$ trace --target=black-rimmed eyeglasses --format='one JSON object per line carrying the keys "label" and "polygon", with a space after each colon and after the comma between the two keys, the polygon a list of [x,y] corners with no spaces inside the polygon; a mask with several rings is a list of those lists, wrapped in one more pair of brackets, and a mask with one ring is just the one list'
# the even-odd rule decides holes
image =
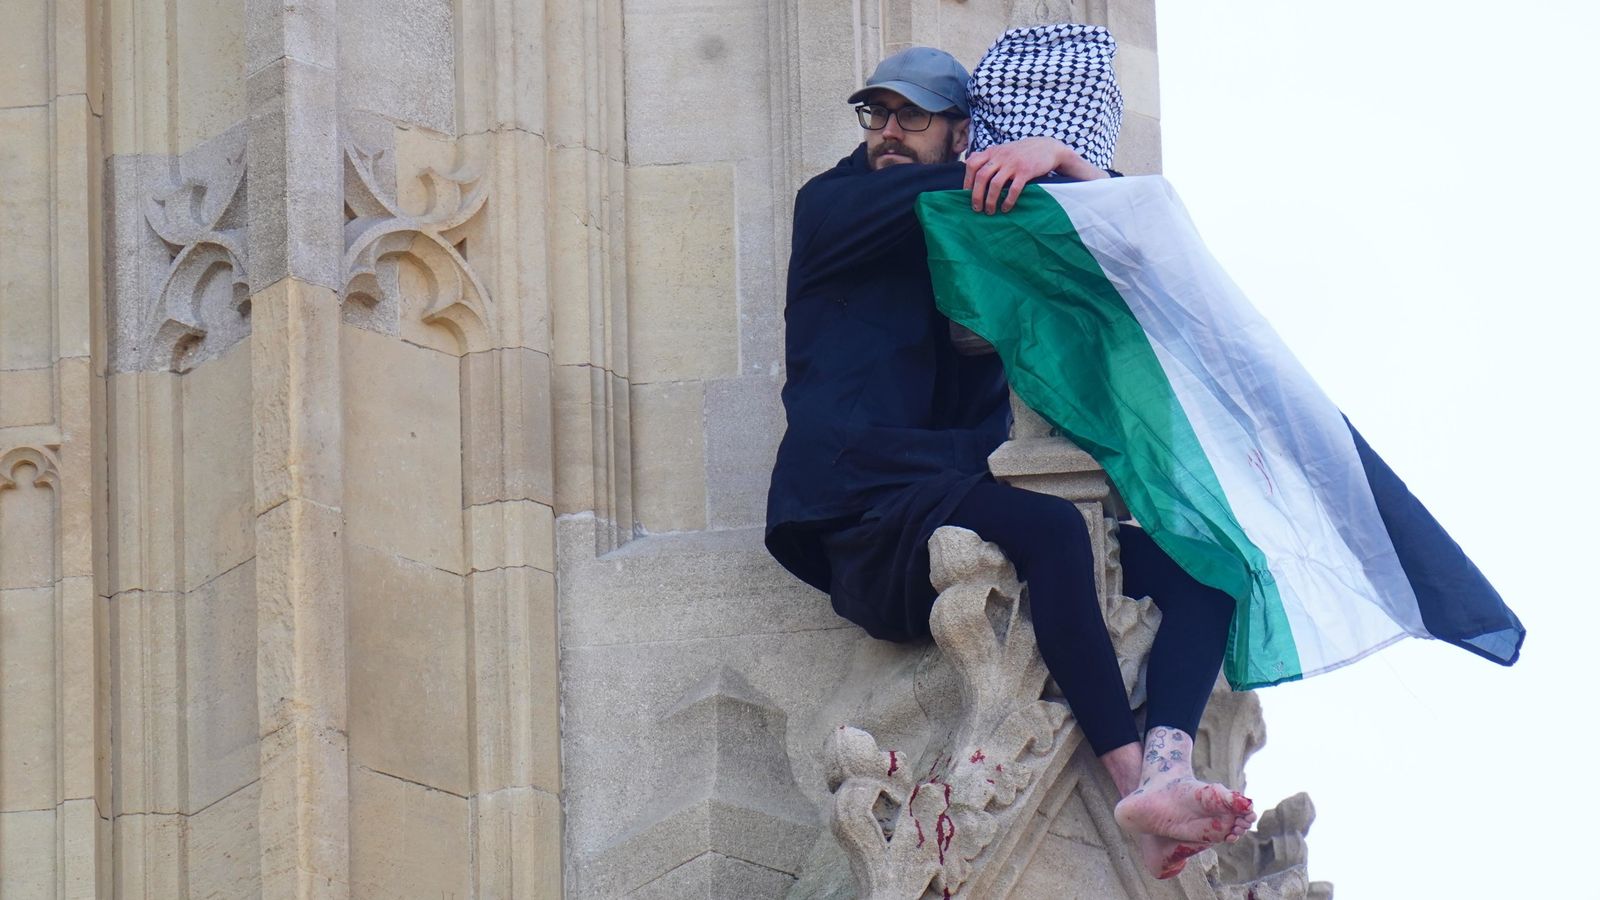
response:
{"label": "black-rimmed eyeglasses", "polygon": [[855,108],[861,127],[867,130],[876,131],[886,127],[891,116],[896,119],[901,129],[906,132],[920,132],[928,129],[938,113],[933,113],[914,105],[908,105],[892,110],[879,104],[862,104]]}

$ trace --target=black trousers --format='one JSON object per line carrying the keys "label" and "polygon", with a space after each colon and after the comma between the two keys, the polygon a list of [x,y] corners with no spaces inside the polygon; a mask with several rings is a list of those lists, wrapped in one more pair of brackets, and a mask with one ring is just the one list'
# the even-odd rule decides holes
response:
{"label": "black trousers", "polygon": [[[976,485],[951,513],[946,524],[967,528],[1001,547],[1027,585],[1040,653],[1097,755],[1140,740],[1096,594],[1092,552],[1086,522],[1072,503],[1044,494],[987,481]],[[1146,727],[1169,726],[1194,735],[1222,663],[1234,608],[1234,599],[1191,578],[1139,528],[1126,525],[1119,530],[1125,596],[1152,598],[1163,614],[1148,662]]]}

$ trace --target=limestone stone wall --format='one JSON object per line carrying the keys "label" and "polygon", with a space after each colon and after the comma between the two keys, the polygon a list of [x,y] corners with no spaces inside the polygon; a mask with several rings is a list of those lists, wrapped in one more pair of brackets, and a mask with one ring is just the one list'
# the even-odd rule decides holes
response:
{"label": "limestone stone wall", "polygon": [[792,192],[857,140],[843,99],[881,56],[911,42],[946,45],[970,64],[1005,26],[1062,19],[1108,22],[1117,33],[1128,109],[1119,166],[1134,173],[1159,168],[1153,4],[1142,0],[19,0],[7,4],[0,78],[0,897],[338,897],[781,896],[820,835],[821,730],[846,710],[877,708],[875,723],[915,723],[904,679],[918,657],[865,640],[759,549],[766,475],[781,429],[782,279]]}

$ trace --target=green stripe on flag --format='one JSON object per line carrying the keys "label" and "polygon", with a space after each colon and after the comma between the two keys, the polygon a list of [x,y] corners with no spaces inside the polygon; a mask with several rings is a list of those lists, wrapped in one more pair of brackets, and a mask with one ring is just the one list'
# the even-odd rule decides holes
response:
{"label": "green stripe on flag", "polygon": [[1242,529],[1141,325],[1084,244],[1061,206],[1038,186],[1028,186],[1011,213],[989,216],[972,212],[968,191],[944,191],[921,194],[917,210],[925,231],[935,295],[941,312],[986,339],[999,352],[1016,395],[1098,461],[1151,538],[1197,580],[1226,592],[1238,601],[1225,664],[1227,680],[1238,690],[1298,679],[1302,671],[1287,617],[1265,557]]}

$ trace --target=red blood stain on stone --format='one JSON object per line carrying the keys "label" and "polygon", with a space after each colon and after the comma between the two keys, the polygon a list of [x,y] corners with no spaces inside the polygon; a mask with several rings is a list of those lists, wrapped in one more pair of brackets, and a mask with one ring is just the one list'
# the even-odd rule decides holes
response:
{"label": "red blood stain on stone", "polygon": [[945,855],[952,842],[955,831],[953,820],[945,813],[941,812],[936,822],[936,838],[940,864],[945,864]]}
{"label": "red blood stain on stone", "polygon": [[889,750],[890,764],[887,773],[890,777],[898,770],[897,751]]}
{"label": "red blood stain on stone", "polygon": [[978,763],[984,761],[986,758],[984,754],[980,748],[973,753],[969,759],[969,762],[974,763]]}
{"label": "red blood stain on stone", "polygon": [[936,820],[935,827],[936,844],[939,852],[939,860],[941,865],[945,864],[945,854],[951,845],[956,829],[953,821],[948,814],[951,803],[951,788],[950,784],[944,784],[945,807]]}
{"label": "red blood stain on stone", "polygon": [[925,842],[925,835],[920,822],[913,816],[913,820],[916,826],[917,836],[917,847],[922,847]]}

